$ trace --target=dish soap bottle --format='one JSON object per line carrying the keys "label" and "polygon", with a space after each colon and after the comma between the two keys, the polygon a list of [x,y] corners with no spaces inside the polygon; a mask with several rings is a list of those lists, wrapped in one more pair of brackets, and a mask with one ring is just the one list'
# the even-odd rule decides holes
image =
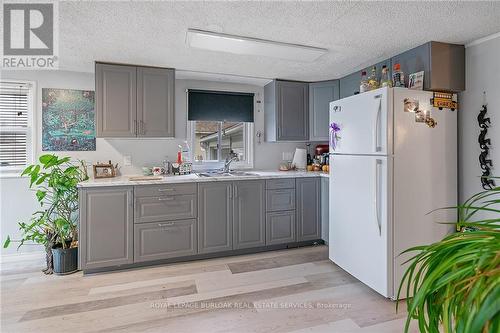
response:
{"label": "dish soap bottle", "polygon": [[365,92],[369,90],[369,86],[367,78],[366,71],[362,71],[361,75],[360,90],[359,89],[360,93],[361,93]]}
{"label": "dish soap bottle", "polygon": [[389,77],[388,68],[384,65],[382,68],[382,73],[380,82],[380,86],[383,87],[392,87],[392,81]]}
{"label": "dish soap bottle", "polygon": [[379,83],[377,79],[376,68],[376,66],[373,66],[371,70],[371,73],[368,79],[369,90],[373,90],[378,88],[379,87]]}

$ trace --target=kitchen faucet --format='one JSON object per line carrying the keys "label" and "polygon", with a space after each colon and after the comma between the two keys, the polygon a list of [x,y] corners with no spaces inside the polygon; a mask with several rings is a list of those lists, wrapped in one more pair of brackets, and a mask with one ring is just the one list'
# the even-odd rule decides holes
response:
{"label": "kitchen faucet", "polygon": [[228,174],[230,166],[232,162],[238,160],[238,156],[235,154],[231,154],[227,156],[224,164],[224,168],[223,172]]}

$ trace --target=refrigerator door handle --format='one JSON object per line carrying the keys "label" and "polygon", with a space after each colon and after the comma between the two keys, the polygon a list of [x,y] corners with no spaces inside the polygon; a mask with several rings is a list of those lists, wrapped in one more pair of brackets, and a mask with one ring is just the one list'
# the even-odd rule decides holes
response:
{"label": "refrigerator door handle", "polygon": [[376,221],[379,232],[379,236],[381,236],[381,226],[380,211],[379,202],[380,182],[380,174],[379,169],[380,171],[380,165],[382,164],[382,160],[378,159],[376,159],[375,164],[375,196],[374,194],[375,202],[375,209]]}
{"label": "refrigerator door handle", "polygon": [[378,152],[382,151],[382,148],[379,143],[380,143],[379,137],[380,135],[380,119],[382,108],[382,95],[378,95],[374,96],[374,98],[379,100],[379,102],[374,124],[373,128],[374,128],[373,134],[374,132],[374,141],[373,139],[374,145],[374,152]]}

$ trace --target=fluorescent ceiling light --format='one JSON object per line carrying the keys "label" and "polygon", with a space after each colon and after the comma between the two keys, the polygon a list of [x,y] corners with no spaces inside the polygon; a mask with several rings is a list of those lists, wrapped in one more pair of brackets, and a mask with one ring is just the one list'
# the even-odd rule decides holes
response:
{"label": "fluorescent ceiling light", "polygon": [[303,62],[312,62],[329,51],[326,49],[306,46],[245,37],[217,33],[194,29],[188,29],[186,39],[186,43],[191,47],[201,49],[245,55],[253,55],[270,57]]}

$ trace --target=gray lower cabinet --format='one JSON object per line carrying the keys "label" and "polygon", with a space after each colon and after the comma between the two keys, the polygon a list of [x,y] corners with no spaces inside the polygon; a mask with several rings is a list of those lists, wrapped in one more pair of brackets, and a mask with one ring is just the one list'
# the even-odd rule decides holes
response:
{"label": "gray lower cabinet", "polygon": [[174,94],[175,72],[173,69],[159,68],[137,67],[137,109],[138,131],[138,136],[145,137],[174,137]]}
{"label": "gray lower cabinet", "polygon": [[165,259],[179,257],[194,255],[197,253],[196,220],[192,219],[189,220],[181,220],[164,222],[144,223],[134,225],[134,262],[140,262]]}
{"label": "gray lower cabinet", "polygon": [[295,210],[291,211],[272,212],[266,214],[266,245],[274,245],[286,243],[291,243],[296,241],[296,233]]}
{"label": "gray lower cabinet", "polygon": [[137,119],[137,93],[136,89],[137,75],[135,66],[128,66],[96,63],[95,69],[96,101],[96,137],[136,137]]}
{"label": "gray lower cabinet", "polygon": [[232,182],[209,182],[205,183],[199,183],[198,188],[198,254],[209,253],[232,250],[233,246],[233,226],[232,211],[233,207],[232,198]]}
{"label": "gray lower cabinet", "polygon": [[79,189],[80,211],[80,227],[79,234],[81,246],[80,257],[81,269],[85,270],[133,263],[133,187],[114,187],[112,188]]}
{"label": "gray lower cabinet", "polygon": [[248,181],[239,181],[233,183],[234,194],[233,205],[233,248],[238,249],[265,246],[265,180],[250,180]]}
{"label": "gray lower cabinet", "polygon": [[187,194],[183,195],[176,195],[147,197],[135,197],[135,208],[134,212],[135,216],[135,222],[139,223],[170,220],[187,219],[196,218],[197,212],[197,198],[196,194]]}
{"label": "gray lower cabinet", "polygon": [[309,118],[310,128],[309,132],[310,136],[310,141],[329,141],[329,103],[339,99],[339,80],[333,80],[331,81],[327,81],[311,83],[309,86]]}
{"label": "gray lower cabinet", "polygon": [[275,189],[271,190],[266,190],[266,206],[268,212],[275,211],[291,210],[295,209],[295,189]]}
{"label": "gray lower cabinet", "polygon": [[265,128],[265,140],[270,142],[279,141],[305,141],[309,140],[309,84],[305,82],[274,80],[264,87]]}
{"label": "gray lower cabinet", "polygon": [[296,207],[297,229],[297,241],[317,240],[321,239],[321,184],[319,178],[313,177],[315,178],[296,178],[296,196],[297,202]]}

